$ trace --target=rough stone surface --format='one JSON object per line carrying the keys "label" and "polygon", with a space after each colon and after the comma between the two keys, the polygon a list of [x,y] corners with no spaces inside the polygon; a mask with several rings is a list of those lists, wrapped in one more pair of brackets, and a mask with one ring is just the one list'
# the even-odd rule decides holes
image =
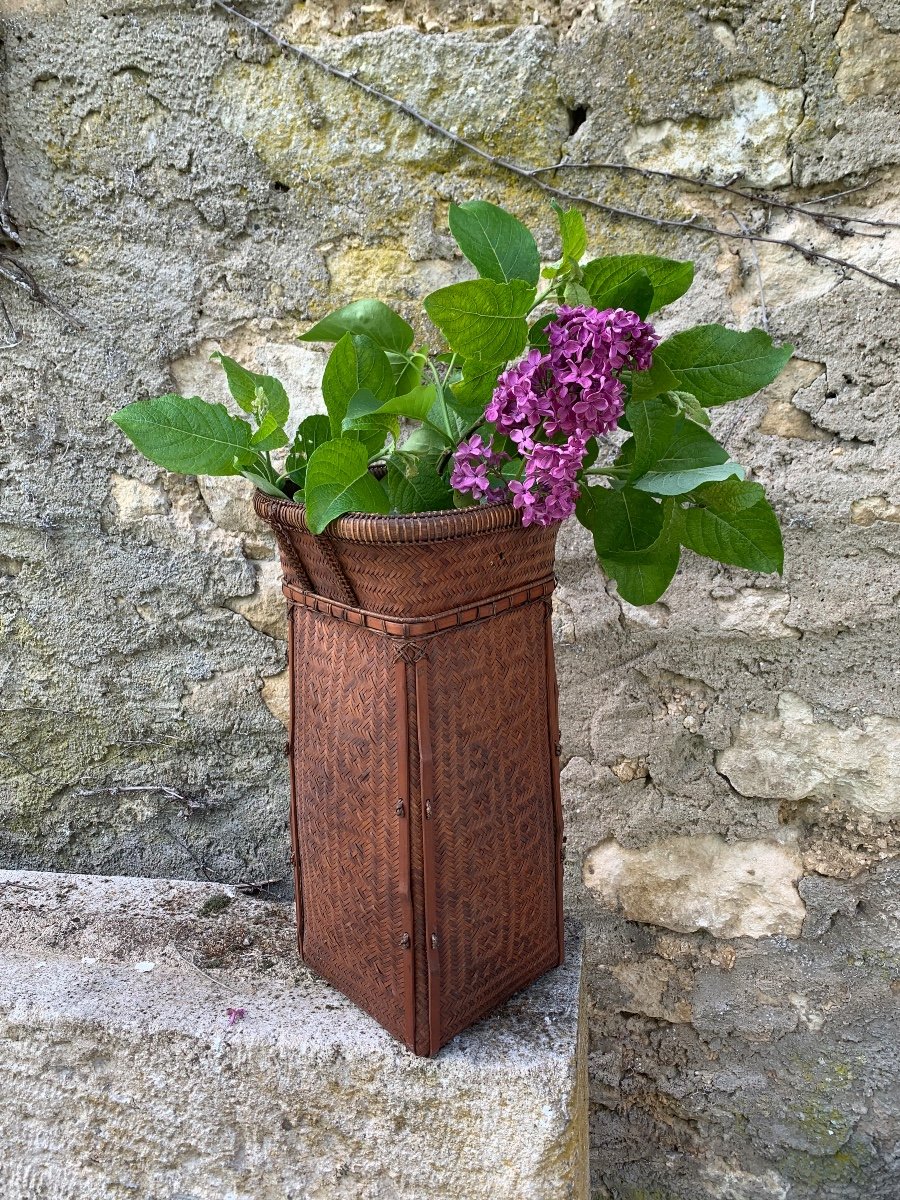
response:
{"label": "rough stone surface", "polygon": [[775,720],[748,713],[736,729],[732,746],[718,754],[717,768],[743,796],[795,801],[816,799],[835,802],[847,808],[881,817],[900,816],[900,721],[875,715],[843,728],[827,722],[816,722],[812,706],[795,694],[783,693],[779,698]]}
{"label": "rough stone surface", "polygon": [[571,928],[567,964],[514,997],[496,1014],[455,1039],[433,1060],[418,1059],[295,959],[292,906],[243,898],[230,886],[168,881],[0,871],[0,1053],[4,1082],[0,1108],[0,1192],[6,1200],[78,1200],[190,1196],[194,1200],[422,1200],[430,1196],[530,1200],[587,1200],[587,1095],[581,999],[581,936]]}
{"label": "rough stone surface", "polygon": [[796,936],[802,927],[805,909],[796,888],[803,867],[795,847],[771,840],[746,840],[730,845],[715,835],[670,838],[640,850],[628,850],[610,838],[590,850],[584,860],[584,883],[607,905],[629,920],[648,923],[686,934],[703,929],[720,938],[761,937],[782,934]]}
{"label": "rough stone surface", "polygon": [[[234,486],[173,478],[140,460],[106,419],[123,401],[178,388],[217,398],[222,380],[207,356],[217,347],[284,376],[299,412],[314,407],[322,354],[293,336],[338,303],[378,292],[417,322],[423,292],[468,274],[445,231],[447,202],[480,196],[510,205],[535,225],[546,258],[557,256],[553,216],[536,190],[472,158],[310,66],[289,61],[206,5],[150,0],[5,0],[0,83],[0,138],[22,262],[79,327],[0,277],[0,296],[22,341],[0,357],[0,862],[15,866],[286,882],[285,654],[273,597],[261,630],[241,613],[258,612],[275,549]],[[668,595],[645,611],[623,603],[592,563],[588,539],[576,525],[562,531],[554,613],[562,700],[569,907],[584,917],[589,949],[593,1195],[618,1200],[887,1200],[899,1193],[896,1020],[896,816],[900,566],[897,302],[892,292],[774,245],[749,245],[586,213],[592,248],[694,257],[699,284],[660,321],[666,330],[691,322],[761,323],[796,345],[797,359],[772,389],[715,414],[716,431],[770,492],[786,529],[786,575],[768,578],[687,556]],[[893,0],[762,0],[758,3],[621,0],[248,1],[247,11],[330,60],[391,91],[495,153],[535,165],[586,159],[768,179],[779,198],[896,222],[900,172],[897,91],[899,19]],[[586,855],[613,840],[623,861],[687,839],[713,839],[731,855],[754,844],[797,847],[803,931],[750,938],[678,931],[629,917],[584,880]],[[799,215],[608,169],[556,176],[562,183],[624,207],[738,228],[733,217],[897,277],[898,235],[843,238]],[[812,709],[812,720],[783,719],[778,699],[790,693]],[[753,780],[755,754],[777,778],[763,790]],[[674,898],[669,923],[690,926],[690,911]]]}

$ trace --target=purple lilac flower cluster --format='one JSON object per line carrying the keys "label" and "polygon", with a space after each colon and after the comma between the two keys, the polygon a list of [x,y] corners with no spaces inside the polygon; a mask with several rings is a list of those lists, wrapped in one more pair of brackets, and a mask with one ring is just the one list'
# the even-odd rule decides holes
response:
{"label": "purple lilac flower cluster", "polygon": [[[621,309],[597,310],[586,306],[563,306],[547,329],[549,352],[532,349],[525,358],[501,374],[484,418],[511,439],[527,463],[522,480],[509,483],[515,507],[523,509],[523,524],[547,525],[571,515],[579,492],[575,481],[589,439],[616,427],[624,408],[624,385],[615,373],[621,370],[646,370],[652,365],[652,353],[659,341],[652,326],[634,313]],[[491,444],[477,435],[458,446],[451,484],[459,491],[469,492],[478,499],[497,499],[499,488],[488,483],[488,472],[493,469]],[[568,436],[564,444],[547,445],[540,437]]]}
{"label": "purple lilac flower cluster", "polygon": [[492,485],[488,477],[488,470],[497,471],[508,458],[508,455],[496,452],[492,448],[490,441],[486,442],[476,433],[467,440],[460,443],[454,455],[450,484],[456,491],[472,494],[475,499],[485,499],[491,502],[497,502],[505,498],[504,488],[498,485]]}

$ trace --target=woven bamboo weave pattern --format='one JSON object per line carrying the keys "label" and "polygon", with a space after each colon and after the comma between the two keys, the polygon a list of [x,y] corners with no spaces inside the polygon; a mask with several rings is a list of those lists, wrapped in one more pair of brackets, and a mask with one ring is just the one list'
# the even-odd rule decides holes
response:
{"label": "woven bamboo weave pattern", "polygon": [[[323,549],[324,542],[307,531],[302,506],[256,494],[257,513],[277,528],[305,570],[317,594],[387,616],[406,618],[425,616],[473,603],[491,595],[515,591],[535,581],[534,564],[542,560],[549,565],[544,574],[551,574],[557,528],[522,528],[517,514],[510,504],[448,513],[387,518],[349,515],[333,522],[328,531],[328,550]],[[285,561],[285,578],[306,587]],[[347,600],[347,586],[352,590],[356,600]],[[479,570],[473,571],[474,556],[478,556]],[[412,537],[414,531],[423,535],[419,541]],[[335,571],[334,558],[343,577]]]}
{"label": "woven bamboo weave pattern", "polygon": [[397,876],[398,832],[394,796],[397,790],[397,761],[391,681],[393,666],[392,648],[385,639],[368,637],[365,630],[349,629],[308,610],[297,609],[293,619],[296,658],[302,665],[293,682],[297,715],[295,781],[302,803],[295,805],[302,870],[303,949],[305,960],[400,1039],[404,1040],[403,925]]}
{"label": "woven bamboo weave pattern", "polygon": [[558,963],[556,892],[553,882],[557,861],[555,830],[549,803],[550,751],[546,713],[544,657],[544,603],[527,605],[470,629],[463,628],[431,641],[428,666],[442,687],[433,689],[431,715],[434,763],[433,816],[436,846],[436,878],[441,966],[441,1038],[444,1042],[516,990]]}
{"label": "woven bamboo weave pattern", "polygon": [[555,529],[523,530],[512,506],[390,518],[350,515],[331,524],[329,544],[307,533],[302,507],[257,496],[256,509],[277,531],[291,613],[292,722],[291,727],[292,801],[301,952],[306,961],[418,1054],[434,1054],[450,1038],[561,960],[561,820],[559,814],[555,675],[548,632]]}

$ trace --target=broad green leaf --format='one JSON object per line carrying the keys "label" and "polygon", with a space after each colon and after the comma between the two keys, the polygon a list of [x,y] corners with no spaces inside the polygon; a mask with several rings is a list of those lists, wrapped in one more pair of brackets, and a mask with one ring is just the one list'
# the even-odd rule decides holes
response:
{"label": "broad green leaf", "polygon": [[414,336],[413,328],[396,313],[381,301],[373,299],[365,299],[351,303],[321,320],[298,338],[303,341],[338,342],[345,334],[364,335],[384,351],[406,352],[412,344]]}
{"label": "broad green leaf", "polygon": [[405,395],[393,397],[383,402],[369,390],[362,390],[352,398],[348,407],[344,424],[347,419],[357,419],[375,414],[384,415],[395,415],[419,421],[425,420],[433,406],[436,398],[436,390],[434,385],[421,385]]}
{"label": "broad green leaf", "polygon": [[[361,391],[370,392],[383,404],[394,395],[394,377],[386,354],[365,335],[344,334],[338,341],[329,357],[323,376],[322,390],[334,437],[341,437],[349,403]],[[351,432],[350,437],[364,441],[370,452],[374,453],[383,445],[389,429],[389,423],[372,423],[369,429]]]}
{"label": "broad green leaf", "polygon": [[661,537],[658,541],[643,551],[599,555],[599,561],[605,572],[616,581],[618,593],[628,603],[639,606],[653,603],[665,592],[676,572],[680,558],[680,548],[677,539]]}
{"label": "broad green leaf", "polygon": [[321,533],[333,520],[347,512],[387,513],[389,509],[387,494],[379,482],[369,472],[367,450],[361,442],[343,438],[327,442],[319,446],[310,458],[307,470],[304,498],[310,530],[315,534]]}
{"label": "broad green leaf", "polygon": [[308,460],[318,446],[331,439],[331,429],[329,417],[324,414],[312,414],[301,421],[291,447],[286,458],[284,476],[300,490],[304,487]]}
{"label": "broad green leaf", "polygon": [[263,417],[251,440],[251,446],[261,452],[267,452],[288,445],[289,437],[278,421],[270,413]]}
{"label": "broad green leaf", "polygon": [[444,287],[425,298],[424,305],[429,316],[446,337],[451,348],[466,358],[478,359],[485,363],[504,363],[520,353],[526,344],[528,331],[525,319],[534,301],[535,292],[533,287],[519,280],[502,284],[490,279],[480,279]]}
{"label": "broad green leaf", "polygon": [[737,513],[754,506],[765,498],[764,488],[758,483],[734,480],[724,482],[713,483],[697,488],[690,498],[719,512]]}
{"label": "broad green leaf", "polygon": [[465,256],[475,267],[481,277],[503,283],[513,280],[522,280],[532,285],[538,282],[540,267],[540,258],[534,237],[521,222],[501,208],[488,202],[475,200],[458,205],[450,204],[449,225],[454,238]]}
{"label": "broad green leaf", "polygon": [[653,470],[630,482],[633,488],[659,496],[673,496],[686,494],[704,483],[732,478],[744,479],[744,468],[735,462],[728,460],[721,464],[669,471]]}
{"label": "broad green leaf", "polygon": [[449,484],[438,473],[433,463],[410,455],[399,455],[389,460],[384,485],[393,510],[402,513],[426,512],[445,509],[453,506],[453,493]]}
{"label": "broad green leaf", "polygon": [[642,270],[648,275],[653,291],[652,305],[649,311],[653,312],[677,299],[687,291],[692,283],[694,270],[692,262],[672,260],[650,255],[630,254],[609,256],[594,260],[584,266],[582,282],[595,300],[626,281]]}
{"label": "broad green leaf", "polygon": [[250,481],[260,490],[266,494],[279,499],[287,499],[291,498],[280,486],[265,475],[249,466],[242,466],[239,473]]}
{"label": "broad green leaf", "polygon": [[549,350],[549,340],[546,328],[557,319],[558,315],[556,311],[552,311],[541,316],[529,327],[528,340],[529,346],[540,349],[543,353]]}
{"label": "broad green leaf", "polygon": [[474,359],[466,359],[463,364],[463,375],[461,380],[451,388],[455,400],[462,408],[486,407],[490,401],[497,384],[498,377],[505,365],[501,363],[486,364]]}
{"label": "broad green leaf", "polygon": [[575,264],[579,263],[586,251],[587,243],[587,236],[583,214],[576,209],[563,210],[556,201],[551,201],[551,206],[557,214],[562,244],[561,263],[565,265],[566,259]]}
{"label": "broad green leaf", "polygon": [[743,469],[729,460],[727,452],[706,429],[691,420],[679,409],[673,396],[668,394],[647,400],[632,400],[625,409],[634,437],[624,446],[616,464],[630,466],[629,481],[636,490],[662,495],[681,495],[708,481],[726,479],[735,475],[743,476]]}
{"label": "broad green leaf", "polygon": [[402,443],[401,452],[422,456],[437,458],[446,451],[451,444],[446,435],[429,425],[423,424],[411,432]]}
{"label": "broad green leaf", "polygon": [[421,384],[423,370],[427,361],[427,348],[412,355],[407,356],[394,352],[386,352],[395,376],[395,391],[398,395],[408,393]]}
{"label": "broad green leaf", "polygon": [[230,393],[243,412],[257,416],[261,424],[268,413],[277,425],[283,426],[288,419],[290,406],[288,396],[281,382],[273,377],[252,372],[219,351],[210,356],[217,359],[225,372]]}
{"label": "broad green leaf", "polygon": [[472,418],[465,416],[449,404],[442,388],[436,386],[434,402],[425,419],[428,424],[440,432],[450,444],[456,444],[463,435],[468,425],[472,423]]}
{"label": "broad green leaf", "polygon": [[[588,292],[582,284],[581,289],[588,298],[586,302],[601,310],[621,308],[638,314],[642,319],[647,317],[652,309],[654,294],[650,277],[644,270],[635,272],[626,279],[619,281],[603,292]],[[582,299],[576,303],[586,303]]]}
{"label": "broad green leaf", "polygon": [[644,550],[655,542],[663,529],[663,510],[661,505],[647,494],[635,491],[629,487],[614,489],[603,486],[583,487],[576,508],[576,517],[592,532],[597,553],[601,553]]}
{"label": "broad green leaf", "polygon": [[728,487],[728,484],[709,484],[697,494],[701,498],[700,506],[678,510],[678,537],[684,546],[714,560],[761,572],[781,572],[783,565],[783,544],[778,520],[767,500],[763,498],[749,506],[735,511],[734,488],[730,489],[724,503],[719,503],[719,494],[714,489]]}
{"label": "broad green leaf", "polygon": [[[591,296],[583,286],[576,282],[570,282],[565,285],[563,295],[565,304],[573,307],[582,306],[589,307],[593,304]],[[626,305],[620,305],[604,305],[604,307],[626,307]],[[652,288],[649,295],[652,296]]]}
{"label": "broad green leaf", "polygon": [[131,403],[109,418],[118,425],[145,457],[168,470],[184,474],[229,475],[238,473],[236,461],[248,462],[253,453],[250,449],[251,427],[245,420],[232,416],[220,403],[210,404],[199,398],[169,394],[157,398]]}
{"label": "broad green leaf", "polygon": [[646,398],[667,391],[691,392],[704,406],[715,406],[753,394],[773,381],[794,353],[791,345],[776,347],[768,334],[759,328],[743,333],[714,324],[694,328],[675,335],[660,344],[654,352],[650,371],[636,373],[632,376],[634,397]]}
{"label": "broad green leaf", "polygon": [[671,507],[665,508],[649,496],[626,487],[620,490],[599,487],[583,488],[576,511],[579,521],[592,531],[598,560],[607,574],[616,581],[620,597],[635,605],[653,603],[665,590],[679,565],[680,549],[672,530]]}

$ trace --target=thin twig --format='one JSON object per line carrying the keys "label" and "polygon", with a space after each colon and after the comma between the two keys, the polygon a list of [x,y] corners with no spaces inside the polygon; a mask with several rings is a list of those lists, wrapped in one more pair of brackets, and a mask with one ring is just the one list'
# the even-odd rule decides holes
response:
{"label": "thin twig", "polygon": [[804,202],[807,204],[816,204],[828,202],[865,190],[872,186],[875,180],[869,180],[864,183],[851,188],[845,189],[834,193],[830,193],[820,197],[814,197]]}
{"label": "thin twig", "polygon": [[83,322],[53,299],[39,284],[30,271],[14,257],[4,252],[0,252],[0,276],[27,292],[32,300],[52,310],[72,327],[82,331],[85,327]]}
{"label": "thin twig", "polygon": [[12,762],[23,769],[26,773],[38,780],[47,787],[46,782],[40,773],[36,771],[24,760],[13,754],[0,750],[0,757]]}
{"label": "thin twig", "polygon": [[170,942],[167,947],[186,965],[223,993],[228,994],[232,994],[232,989],[226,986],[220,981],[201,968],[189,958],[179,950],[175,944]]}
{"label": "thin twig", "polygon": [[[767,333],[769,330],[764,285],[759,258],[754,245],[750,241],[749,250],[754,264],[760,295],[760,318],[762,327]],[[746,230],[746,226],[740,218],[731,210],[725,210],[742,230]]]}
{"label": "thin twig", "polygon": [[[834,228],[835,223],[848,223],[863,224],[883,230],[900,227],[900,222],[843,214],[823,213],[807,210],[803,205],[781,200],[769,194],[745,190],[735,186],[730,182],[724,183],[664,170],[611,161],[594,161],[580,162],[569,160],[563,160],[553,165],[529,169],[534,176],[564,170],[605,170],[662,179],[666,181],[683,183],[708,190],[735,195],[747,201],[809,216],[813,220],[830,228]],[[883,237],[884,234],[863,234],[859,231],[852,231],[855,236],[872,236]]]}
{"label": "thin twig", "polygon": [[189,799],[177,790],[163,785],[116,785],[114,786],[76,791],[76,795],[82,797],[90,797],[102,795],[113,795],[123,793],[161,793],[169,798],[182,803],[190,803]]}
{"label": "thin twig", "polygon": [[10,340],[0,343],[0,350],[10,349],[18,345],[22,339],[22,335],[21,331],[16,329],[11,319],[5,303],[0,296],[0,315],[10,334]]}
{"label": "thin twig", "polygon": [[9,208],[9,180],[3,154],[2,146],[0,146],[0,239],[12,245],[21,245],[21,238]]}
{"label": "thin twig", "polygon": [[545,183],[532,169],[494,155],[433,121],[403,101],[361,80],[354,74],[326,62],[301,47],[287,41],[272,30],[221,0],[210,0],[211,5],[230,15],[288,53],[343,81],[409,117],[436,135],[494,166],[530,183],[545,193],[574,204],[589,207],[613,216],[653,225],[658,228],[668,228],[740,241],[748,241],[782,246],[800,254],[808,261],[826,263],[836,268],[845,276],[849,272],[861,275],[896,291],[900,291],[900,281],[889,279],[849,261],[802,244],[795,240],[750,232],[746,233],[722,229],[698,220],[695,213],[688,221],[659,217],[608,203]]}

